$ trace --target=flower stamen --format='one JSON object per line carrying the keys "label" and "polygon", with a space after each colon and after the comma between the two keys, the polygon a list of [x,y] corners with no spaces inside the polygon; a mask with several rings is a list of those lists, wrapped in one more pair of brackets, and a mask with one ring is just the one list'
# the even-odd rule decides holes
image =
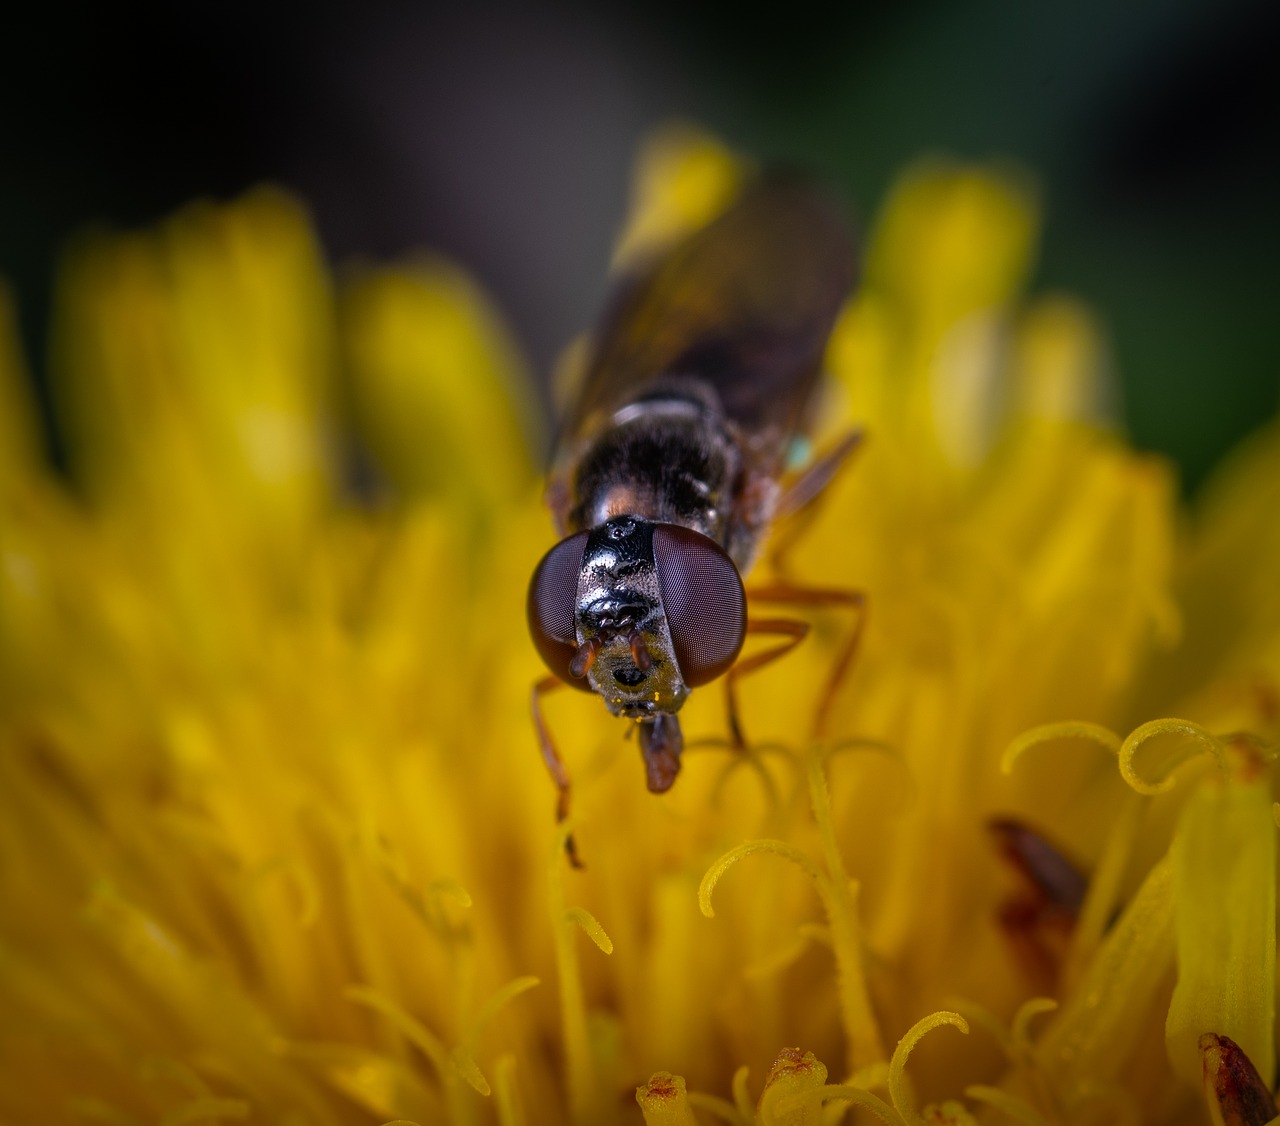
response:
{"label": "flower stamen", "polygon": [[571,1120],[579,1126],[586,1126],[600,1120],[599,1104],[604,1095],[600,1088],[592,1053],[585,996],[573,930],[580,927],[598,948],[607,955],[613,951],[612,942],[598,921],[582,907],[568,907],[565,897],[563,853],[573,831],[572,821],[566,820],[558,825],[554,834],[548,880],[548,900],[553,928],[554,951],[560,989],[560,1001],[565,1053],[566,1082],[568,1087]]}
{"label": "flower stamen", "polygon": [[1002,1111],[1013,1120],[1027,1126],[1050,1126],[1049,1120],[1031,1107],[1027,1102],[1001,1089],[984,1085],[970,1085],[963,1090],[967,1096]]}
{"label": "flower stamen", "polygon": [[[1119,765],[1121,776],[1137,792],[1147,795],[1159,795],[1167,792],[1176,784],[1172,773],[1180,766],[1202,752],[1211,755],[1221,770],[1227,770],[1228,764],[1224,744],[1220,739],[1199,725],[1189,721],[1173,718],[1161,718],[1142,724],[1127,736],[1119,751]],[[1184,736],[1184,741],[1170,749],[1162,763],[1161,776],[1153,782],[1138,774],[1134,766],[1134,759],[1140,749],[1152,740],[1163,735]]]}
{"label": "flower stamen", "polygon": [[938,1011],[917,1021],[900,1040],[894,1051],[889,1063],[887,1082],[890,1095],[894,1109],[907,1121],[914,1121],[917,1116],[914,1099],[910,1092],[910,1085],[905,1070],[906,1061],[918,1043],[928,1032],[945,1025],[954,1026],[967,1035],[969,1031],[968,1022],[958,1013],[947,1011]]}

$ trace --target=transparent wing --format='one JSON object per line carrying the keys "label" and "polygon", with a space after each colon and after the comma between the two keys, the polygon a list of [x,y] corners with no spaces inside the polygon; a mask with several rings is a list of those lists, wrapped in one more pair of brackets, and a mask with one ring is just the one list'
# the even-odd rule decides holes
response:
{"label": "transparent wing", "polygon": [[712,388],[759,462],[780,459],[790,438],[802,427],[834,321],[853,284],[854,254],[849,232],[836,203],[802,179],[774,175],[755,183],[728,211],[643,271],[622,282],[597,332],[577,401],[566,416],[562,443],[573,444],[590,435],[619,407],[653,390],[656,384],[695,378]]}

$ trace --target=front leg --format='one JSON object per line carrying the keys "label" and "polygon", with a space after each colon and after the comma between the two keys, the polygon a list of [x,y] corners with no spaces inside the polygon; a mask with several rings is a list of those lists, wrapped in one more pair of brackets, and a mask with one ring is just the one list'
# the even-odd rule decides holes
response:
{"label": "front leg", "polygon": [[[562,681],[554,676],[547,676],[535,682],[531,695],[531,713],[543,760],[557,788],[556,820],[560,824],[568,817],[570,808],[571,780],[567,769],[555,745],[541,708],[541,697],[564,686]],[[573,836],[566,837],[565,849],[571,865],[576,868],[582,868],[583,864],[578,856]]]}
{"label": "front leg", "polygon": [[808,624],[799,620],[782,618],[774,619],[749,619],[746,628],[747,633],[781,636],[786,639],[779,644],[737,661],[725,676],[726,705],[731,739],[734,749],[745,750],[748,745],[740,724],[737,701],[737,683],[742,677],[771,663],[793,650],[802,641],[809,631]]}
{"label": "front leg", "polygon": [[[809,735],[814,739],[825,738],[830,714],[837,692],[848,674],[859,648],[867,616],[867,598],[863,592],[849,589],[808,587],[781,581],[748,591],[748,604],[763,603],[819,608],[840,607],[852,610],[855,615],[854,622],[835,659],[820,696]],[[736,683],[739,678],[768,664],[794,649],[808,633],[810,625],[798,619],[779,618],[775,619],[748,619],[748,632],[782,635],[788,639],[778,645],[740,660],[730,671],[726,679],[726,691],[730,730],[734,745],[740,748],[747,746],[738,717],[736,697]]]}

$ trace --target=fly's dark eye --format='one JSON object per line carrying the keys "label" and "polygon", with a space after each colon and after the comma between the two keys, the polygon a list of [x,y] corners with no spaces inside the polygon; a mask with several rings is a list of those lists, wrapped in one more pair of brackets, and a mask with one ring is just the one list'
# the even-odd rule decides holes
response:
{"label": "fly's dark eye", "polygon": [[719,545],[699,533],[678,525],[660,524],[654,527],[653,550],[664,611],[680,673],[688,687],[697,687],[719,677],[733,664],[743,643],[746,621],[746,601],[741,579],[733,562]]}
{"label": "fly's dark eye", "polygon": [[568,669],[577,649],[575,625],[578,580],[588,536],[587,532],[580,532],[564,540],[551,549],[538,565],[531,580],[527,601],[527,615],[530,632],[535,645],[548,668],[564,682],[591,691],[585,678],[573,676]]}

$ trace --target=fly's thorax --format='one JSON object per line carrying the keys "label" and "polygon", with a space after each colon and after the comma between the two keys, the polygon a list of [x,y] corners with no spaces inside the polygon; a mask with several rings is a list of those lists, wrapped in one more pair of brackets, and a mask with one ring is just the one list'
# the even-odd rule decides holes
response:
{"label": "fly's thorax", "polygon": [[615,411],[579,457],[571,485],[573,505],[568,519],[569,528],[592,529],[620,515],[638,515],[653,522],[675,524],[693,529],[722,544],[733,519],[734,491],[741,467],[741,454],[720,412],[701,396],[665,395],[630,403]]}
{"label": "fly's thorax", "polygon": [[586,675],[591,688],[600,695],[613,714],[638,718],[679,711],[690,691],[681,674],[663,606],[653,546],[654,524],[631,514],[612,517],[591,530],[588,535],[579,576],[575,622],[578,645],[595,642],[600,648]]}

